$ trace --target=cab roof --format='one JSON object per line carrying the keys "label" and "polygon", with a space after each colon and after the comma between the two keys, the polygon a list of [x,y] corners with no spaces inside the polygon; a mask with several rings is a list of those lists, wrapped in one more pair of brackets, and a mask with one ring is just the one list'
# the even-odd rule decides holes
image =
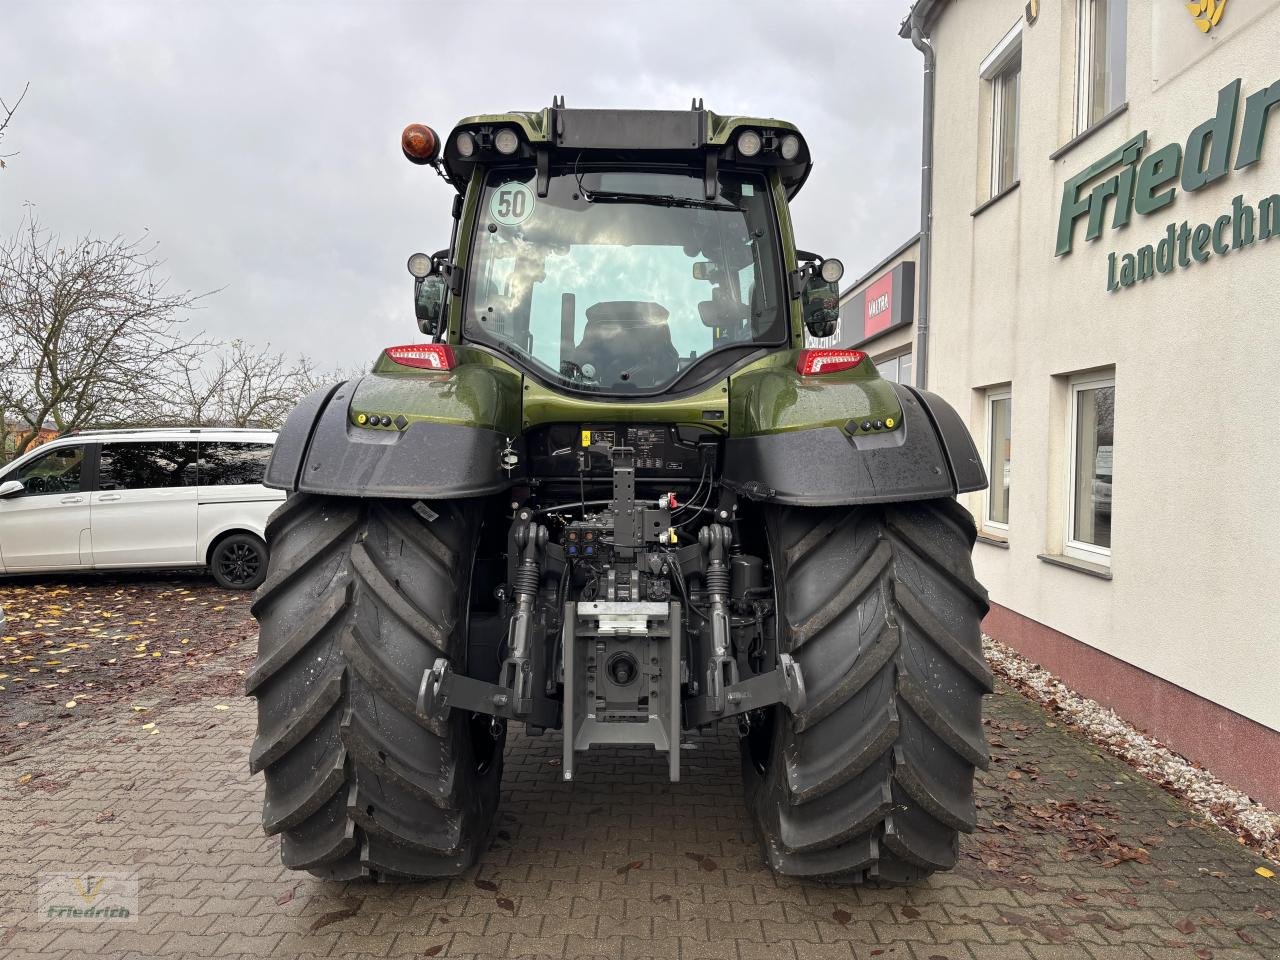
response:
{"label": "cab roof", "polygon": [[[463,192],[476,166],[520,159],[536,162],[541,172],[545,164],[570,158],[591,161],[615,159],[632,163],[687,163],[705,167],[711,175],[720,162],[779,171],[789,200],[797,194],[812,168],[807,141],[793,124],[778,119],[716,114],[703,108],[701,100],[695,100],[690,111],[582,109],[568,109],[558,97],[551,107],[535,112],[511,112],[471,116],[458,122],[443,145],[443,167],[459,193]],[[737,138],[748,129],[760,136],[761,146],[753,156],[744,156],[738,149]],[[515,152],[499,153],[493,138],[504,129],[514,130],[520,140]],[[794,158],[784,159],[781,153],[782,140],[792,133],[800,143]],[[458,148],[464,135],[470,136],[470,156]]]}

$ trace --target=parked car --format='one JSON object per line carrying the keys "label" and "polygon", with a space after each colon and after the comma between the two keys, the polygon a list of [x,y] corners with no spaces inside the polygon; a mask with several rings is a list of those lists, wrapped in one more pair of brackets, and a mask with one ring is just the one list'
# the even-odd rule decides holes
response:
{"label": "parked car", "polygon": [[251,589],[261,584],[267,570],[266,520],[286,494],[261,485],[276,437],[272,431],[216,428],[85,431],[47,442],[0,470],[0,574],[143,568],[208,567],[215,581],[224,588]]}

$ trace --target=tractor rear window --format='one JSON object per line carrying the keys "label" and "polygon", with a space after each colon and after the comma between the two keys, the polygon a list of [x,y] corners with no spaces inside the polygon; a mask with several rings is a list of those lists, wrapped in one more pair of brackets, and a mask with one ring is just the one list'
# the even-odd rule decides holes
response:
{"label": "tractor rear window", "polygon": [[787,315],[780,282],[779,255],[768,187],[762,175],[721,171],[717,198],[707,201],[701,172],[584,170],[552,176],[547,198],[537,198],[533,170],[491,171],[480,203],[474,252],[470,262],[465,317],[465,337],[520,355],[548,378],[584,390],[624,394],[660,391],[702,358],[727,348],[785,341]]}

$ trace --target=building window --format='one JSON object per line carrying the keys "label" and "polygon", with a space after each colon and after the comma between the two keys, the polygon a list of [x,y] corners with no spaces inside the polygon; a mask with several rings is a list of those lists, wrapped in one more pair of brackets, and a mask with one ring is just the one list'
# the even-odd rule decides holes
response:
{"label": "building window", "polygon": [[1011,392],[1006,388],[987,392],[987,460],[989,480],[983,526],[1007,532],[1009,523],[1011,460]]}
{"label": "building window", "polygon": [[991,119],[990,189],[989,196],[994,197],[1012,186],[1018,179],[1017,157],[1018,149],[1021,55],[1021,23],[1017,23],[981,63],[980,76],[990,87]]}
{"label": "building window", "polygon": [[906,353],[874,361],[876,367],[882,378],[889,381],[913,386],[913,356],[911,352]]}
{"label": "building window", "polygon": [[1127,0],[1078,0],[1077,75],[1077,102],[1076,133],[1081,133],[1125,103],[1126,39]]}
{"label": "building window", "polygon": [[1113,442],[1115,403],[1115,382],[1113,377],[1092,377],[1072,381],[1070,392],[1069,485],[1067,536],[1063,552],[1078,559],[1106,564],[1110,564],[1113,481]]}
{"label": "building window", "polygon": [[992,171],[991,182],[991,195],[995,196],[1011,186],[1018,179],[1017,160],[1020,74],[1021,60],[1020,54],[992,79],[993,93]]}

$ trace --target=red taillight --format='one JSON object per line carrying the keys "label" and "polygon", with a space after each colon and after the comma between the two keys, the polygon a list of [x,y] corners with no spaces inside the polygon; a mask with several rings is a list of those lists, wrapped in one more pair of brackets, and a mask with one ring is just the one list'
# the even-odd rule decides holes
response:
{"label": "red taillight", "polygon": [[857,350],[829,349],[807,349],[801,351],[797,360],[797,372],[804,376],[818,375],[848,370],[856,367],[868,357],[864,352]]}
{"label": "red taillight", "polygon": [[451,346],[444,344],[411,344],[385,348],[385,352],[389,359],[400,365],[409,367],[438,370],[452,370],[456,365],[456,359]]}
{"label": "red taillight", "polygon": [[402,133],[402,151],[407,159],[416,164],[425,164],[435,160],[439,147],[439,139],[434,130],[425,125],[414,123],[405,127]]}

